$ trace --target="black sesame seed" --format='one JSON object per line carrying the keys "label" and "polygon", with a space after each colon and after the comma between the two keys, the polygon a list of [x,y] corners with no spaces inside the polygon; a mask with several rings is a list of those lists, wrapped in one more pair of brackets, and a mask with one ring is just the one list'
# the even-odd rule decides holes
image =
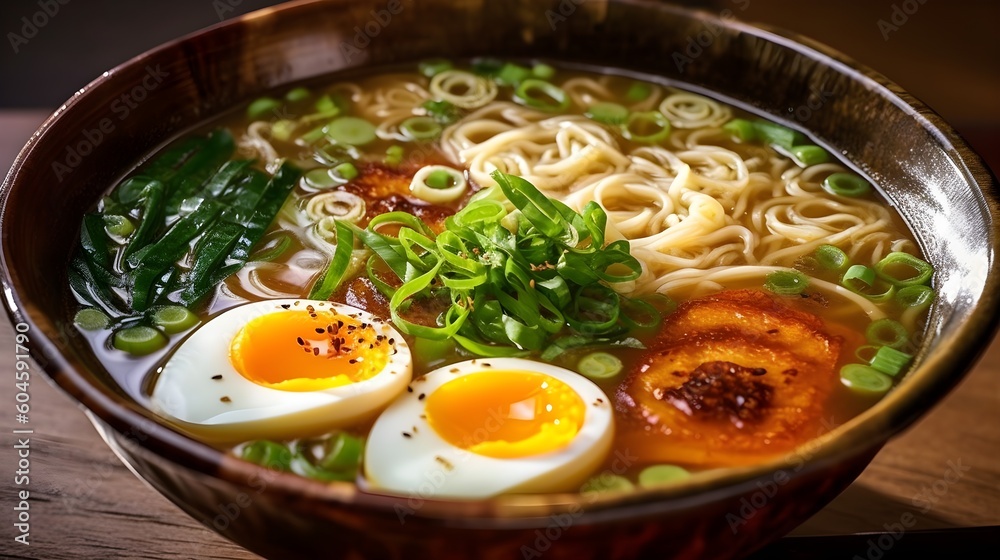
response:
{"label": "black sesame seed", "polygon": [[413,388],[411,386],[407,386],[407,390],[410,394],[411,393],[413,392]]}
{"label": "black sesame seed", "polygon": [[322,328],[315,328],[315,330],[318,334],[322,334],[326,332],[326,330]]}
{"label": "black sesame seed", "polygon": [[297,342],[300,346],[304,346],[305,344],[305,342],[303,338],[301,337],[297,337]]}
{"label": "black sesame seed", "polygon": [[402,432],[403,437],[407,438],[411,438],[412,436],[413,435],[407,432]]}
{"label": "black sesame seed", "polygon": [[211,377],[214,380],[220,380],[224,377],[220,374],[218,374]]}
{"label": "black sesame seed", "polygon": [[280,306],[284,309],[290,309],[291,305],[289,304],[283,304]]}
{"label": "black sesame seed", "polygon": [[226,396],[224,396],[220,398],[221,403],[222,402],[227,403],[231,402],[231,401],[230,397]]}
{"label": "black sesame seed", "polygon": [[418,400],[423,400],[426,398],[426,394],[424,393],[420,393],[418,397]]}

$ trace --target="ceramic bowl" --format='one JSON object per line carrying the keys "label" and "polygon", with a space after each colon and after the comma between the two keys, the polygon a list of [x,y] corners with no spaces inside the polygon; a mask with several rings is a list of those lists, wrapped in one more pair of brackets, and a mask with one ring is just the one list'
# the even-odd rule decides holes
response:
{"label": "ceramic bowl", "polygon": [[[484,1],[333,0],[298,2],[257,12],[194,34],[135,58],[92,82],[56,111],[29,141],[4,182],[1,214],[4,303],[13,321],[30,327],[33,355],[51,379],[85,407],[108,443],[143,478],[197,520],[247,548],[269,558],[324,557],[353,558],[630,558],[653,553],[662,558],[739,557],[780,536],[821,508],[856,478],[887,439],[925,413],[957,383],[992,336],[998,309],[998,208],[996,183],[981,161],[941,118],[885,78],[837,53],[798,36],[652,2],[582,0],[494,2]],[[175,432],[130,399],[112,380],[71,324],[72,301],[65,274],[84,210],[155,149],[196,125],[269,90],[348,68],[442,56],[456,58],[477,56],[532,57],[638,70],[713,91],[777,119],[797,121],[877,181],[912,229],[937,272],[938,297],[931,314],[928,335],[907,378],[876,406],[779,462],[702,474],[683,484],[611,498],[588,499],[576,494],[513,496],[470,502],[410,499],[367,493],[345,483],[326,485],[242,462]]]}

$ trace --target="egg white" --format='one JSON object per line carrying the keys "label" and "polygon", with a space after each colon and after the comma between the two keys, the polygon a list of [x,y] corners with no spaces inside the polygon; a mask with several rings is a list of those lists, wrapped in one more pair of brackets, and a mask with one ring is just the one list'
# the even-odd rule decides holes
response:
{"label": "egg white", "polygon": [[[611,447],[613,436],[613,413],[609,399],[597,385],[579,374],[550,364],[517,358],[482,358],[444,366],[416,379],[410,384],[412,392],[404,393],[379,416],[370,433],[366,447],[364,467],[368,482],[375,488],[423,498],[484,498],[503,493],[575,491],[603,462]],[[439,436],[424,417],[426,398],[444,384],[459,377],[480,372],[506,370],[535,372],[550,376],[566,384],[578,394],[586,407],[583,424],[573,440],[561,449],[532,456],[500,459],[478,454],[456,447]]]}
{"label": "egg white", "polygon": [[[210,442],[233,443],[254,439],[283,439],[315,435],[372,418],[394,398],[405,390],[412,377],[412,362],[410,350],[400,334],[388,323],[362,310],[341,304],[300,299],[279,299],[251,303],[226,311],[203,324],[186,339],[162,368],[152,390],[151,406],[154,411],[172,421],[182,429]],[[343,315],[351,315],[374,326],[378,333],[394,340],[395,353],[390,352],[386,366],[374,376],[362,381],[324,390],[309,392],[284,391],[263,386],[246,379],[232,366],[229,356],[232,339],[250,320],[272,313],[303,310],[311,303],[317,310],[330,309]]]}

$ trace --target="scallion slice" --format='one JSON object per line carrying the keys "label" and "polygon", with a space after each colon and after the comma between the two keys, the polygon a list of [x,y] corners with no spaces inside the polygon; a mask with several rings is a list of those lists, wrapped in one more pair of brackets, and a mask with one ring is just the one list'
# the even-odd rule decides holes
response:
{"label": "scallion slice", "polygon": [[750,142],[757,139],[757,132],[752,122],[744,119],[736,118],[726,123],[722,128],[731,134],[741,142]]}
{"label": "scallion slice", "polygon": [[791,148],[790,152],[795,159],[804,167],[820,164],[829,161],[829,154],[821,147],[814,145],[798,145]]}
{"label": "scallion slice", "polygon": [[110,323],[109,317],[101,311],[95,308],[85,308],[76,313],[74,317],[74,323],[80,328],[84,330],[91,331],[106,329]]}
{"label": "scallion slice", "polygon": [[537,63],[532,68],[532,75],[537,78],[545,80],[550,80],[554,76],[556,72],[555,68],[550,65],[543,63]]}
{"label": "scallion slice", "polygon": [[103,215],[105,228],[110,235],[123,239],[128,237],[135,229],[133,224],[127,217],[119,215]]}
{"label": "scallion slice", "polygon": [[533,78],[525,79],[515,90],[515,100],[524,105],[546,111],[565,111],[569,106],[571,100],[564,90],[548,82]]}
{"label": "scallion slice", "polygon": [[912,355],[888,346],[882,346],[878,350],[870,362],[871,367],[887,375],[895,377],[907,368],[913,359]]}
{"label": "scallion slice", "polygon": [[898,290],[896,294],[895,301],[903,307],[923,309],[927,307],[933,302],[935,295],[934,290],[928,286],[920,285],[904,286]]}
{"label": "scallion slice", "polygon": [[932,277],[934,270],[932,265],[910,254],[901,252],[892,252],[878,262],[875,266],[875,271],[879,277],[896,286],[926,285]]}
{"label": "scallion slice", "polygon": [[285,94],[285,98],[287,101],[294,102],[301,101],[309,97],[311,93],[308,88],[302,87],[297,87],[290,90]]}
{"label": "scallion slice", "polygon": [[865,335],[868,342],[873,345],[880,346],[887,346],[896,349],[901,349],[905,347],[909,341],[909,334],[906,328],[902,324],[895,320],[887,318],[883,318],[872,322],[866,329]]}
{"label": "scallion slice", "polygon": [[284,445],[276,442],[265,440],[256,440],[245,445],[242,450],[241,455],[243,459],[261,466],[274,470],[289,471],[292,458],[292,452]]}
{"label": "scallion slice", "polygon": [[281,107],[282,102],[276,99],[269,97],[262,97],[251,103],[247,108],[247,117],[252,120],[256,120]]}
{"label": "scallion slice", "polygon": [[589,118],[595,121],[611,125],[622,125],[627,121],[629,113],[628,109],[620,104],[609,102],[599,102],[590,106],[585,114]]}
{"label": "scallion slice", "polygon": [[859,394],[866,396],[879,396],[885,394],[892,386],[892,379],[883,373],[869,366],[860,364],[848,364],[841,369],[840,374],[842,384]]}
{"label": "scallion slice", "polygon": [[580,374],[592,380],[599,380],[610,379],[620,374],[623,368],[623,364],[619,358],[607,352],[594,352],[583,357],[579,362],[577,368]]}
{"label": "scallion slice", "polygon": [[825,244],[818,247],[813,256],[820,267],[826,270],[838,272],[845,269],[849,263],[849,259],[846,253],[841,249],[832,245]]}
{"label": "scallion slice", "polygon": [[355,165],[349,162],[345,162],[337,165],[331,171],[337,176],[348,182],[356,178],[359,173]]}
{"label": "scallion slice", "polygon": [[801,144],[805,140],[805,136],[801,133],[790,128],[768,121],[759,119],[752,123],[755,129],[756,135],[761,140],[770,145],[775,145],[790,151],[793,146]]}
{"label": "scallion slice", "polygon": [[652,487],[675,483],[686,479],[690,477],[691,473],[685,469],[679,466],[666,464],[655,465],[644,468],[638,475],[638,482],[641,487]]}
{"label": "scallion slice", "polygon": [[137,356],[146,355],[161,349],[166,346],[167,340],[166,336],[158,330],[151,327],[143,326],[136,326],[122,329],[116,332],[113,337],[113,344],[115,348]]}
{"label": "scallion slice", "polygon": [[376,140],[376,127],[369,122],[363,119],[355,117],[340,117],[329,124],[324,128],[324,132],[329,140],[338,144],[344,144],[354,146],[362,146],[370,143]]}
{"label": "scallion slice", "polygon": [[404,149],[400,146],[396,145],[387,148],[384,163],[388,165],[394,166],[398,165],[402,162],[404,154]]}
{"label": "scallion slice", "polygon": [[867,195],[871,190],[871,185],[865,180],[859,176],[848,173],[834,173],[825,178],[821,185],[824,190],[834,195],[854,198]]}
{"label": "scallion slice", "polygon": [[449,60],[441,58],[435,58],[422,61],[418,64],[418,69],[421,74],[427,78],[431,78],[440,73],[449,70],[453,68],[453,64]]}
{"label": "scallion slice", "polygon": [[604,473],[590,479],[583,484],[580,489],[580,494],[612,493],[617,492],[628,492],[634,490],[634,484],[626,478],[621,476],[608,473]]}
{"label": "scallion slice", "polygon": [[622,129],[623,136],[628,139],[636,142],[652,144],[657,143],[665,139],[669,136],[671,129],[669,121],[663,114],[657,111],[631,113]]}
{"label": "scallion slice", "polygon": [[630,87],[626,93],[626,98],[632,102],[639,102],[648,98],[652,94],[652,89],[649,84],[642,82],[634,82]]}
{"label": "scallion slice", "polygon": [[764,287],[769,291],[778,295],[787,296],[800,295],[808,286],[809,282],[807,276],[795,270],[781,270],[767,275]]}
{"label": "scallion slice", "polygon": [[199,322],[198,317],[188,309],[182,306],[168,306],[157,309],[153,314],[153,322],[168,334],[174,334],[186,330]]}
{"label": "scallion slice", "polygon": [[498,72],[495,77],[497,84],[515,87],[532,76],[532,71],[525,67],[511,63],[506,63]]}
{"label": "scallion slice", "polygon": [[319,461],[319,466],[325,469],[335,471],[353,471],[357,468],[364,450],[364,441],[360,438],[341,432],[331,438],[327,445],[328,453]]}
{"label": "scallion slice", "polygon": [[409,138],[415,140],[430,140],[438,137],[442,131],[442,126],[433,118],[429,116],[416,116],[405,120],[399,125],[400,131]]}

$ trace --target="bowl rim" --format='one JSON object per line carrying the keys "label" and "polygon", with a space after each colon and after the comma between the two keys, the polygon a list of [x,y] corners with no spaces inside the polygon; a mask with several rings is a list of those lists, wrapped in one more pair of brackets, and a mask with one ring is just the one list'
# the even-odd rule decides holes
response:
{"label": "bowl rim", "polygon": [[[543,526],[553,514],[576,510],[587,500],[582,514],[588,522],[616,521],[660,514],[753,488],[754,482],[786,467],[789,458],[806,457],[804,473],[823,468],[864,450],[877,449],[890,437],[909,426],[936,403],[965,376],[991,340],[1000,319],[1000,262],[991,259],[980,300],[962,327],[966,336],[944,339],[950,351],[933,353],[917,367],[936,372],[910,381],[837,429],[810,441],[784,457],[756,465],[698,474],[685,484],[584,500],[575,493],[502,496],[480,500],[423,499],[412,517],[471,528],[531,528]],[[395,517],[397,505],[412,498],[363,490],[350,483],[325,484],[288,473],[275,473],[234,457],[187,436],[156,419],[155,415],[91,379],[86,368],[73,357],[64,355],[45,332],[56,332],[52,318],[40,313],[22,297],[21,283],[8,258],[10,237],[4,234],[0,248],[0,282],[4,290],[3,304],[12,323],[28,325],[33,352],[46,358],[42,368],[50,382],[72,397],[94,421],[111,427],[121,437],[143,450],[160,456],[178,466],[240,486],[268,471],[268,490],[314,499],[330,505],[356,506]],[[992,221],[992,239],[1000,239],[1000,191],[997,180],[982,160],[941,117],[886,77],[819,42],[774,26],[746,23],[715,14],[647,0],[613,0],[617,3],[677,13],[768,41],[851,76],[903,110],[931,135],[963,173],[968,185],[977,188]],[[93,91],[128,67],[140,65],[156,54],[178,48],[198,37],[241,26],[254,20],[309,9],[330,0],[299,0],[256,11],[188,34],[129,59],[86,85],[47,118],[17,155],[0,188],[0,231],[6,221],[10,191],[24,182],[21,170],[39,144],[45,142],[59,122]],[[338,0],[332,3],[348,4],[350,0]]]}

